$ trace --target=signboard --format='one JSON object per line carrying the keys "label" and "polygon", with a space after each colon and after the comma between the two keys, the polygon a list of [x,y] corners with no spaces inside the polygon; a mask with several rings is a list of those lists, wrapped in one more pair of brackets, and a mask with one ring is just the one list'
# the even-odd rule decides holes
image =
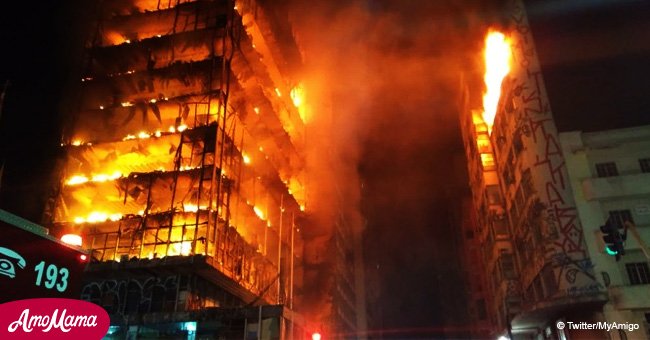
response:
{"label": "signboard", "polygon": [[67,245],[47,234],[47,229],[0,209],[0,303],[22,299],[52,297],[77,299],[80,297],[81,277],[87,262],[87,255],[79,248]]}

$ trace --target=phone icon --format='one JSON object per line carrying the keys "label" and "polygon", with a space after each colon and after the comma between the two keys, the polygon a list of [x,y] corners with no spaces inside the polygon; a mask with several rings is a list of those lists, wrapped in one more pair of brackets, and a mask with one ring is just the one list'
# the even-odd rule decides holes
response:
{"label": "phone icon", "polygon": [[0,275],[4,275],[13,278],[16,276],[15,265],[22,269],[26,266],[26,262],[23,257],[14,251],[8,248],[0,247]]}

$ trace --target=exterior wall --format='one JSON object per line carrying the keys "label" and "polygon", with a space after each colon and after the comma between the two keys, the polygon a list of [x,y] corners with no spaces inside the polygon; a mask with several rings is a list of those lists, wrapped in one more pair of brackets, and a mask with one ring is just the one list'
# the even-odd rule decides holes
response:
{"label": "exterior wall", "polygon": [[[639,323],[642,329],[632,332],[627,332],[627,338],[643,339],[650,335],[650,331],[644,315],[650,312],[650,284],[631,285],[625,266],[626,263],[648,262],[641,249],[638,241],[629,232],[625,243],[626,253],[619,262],[604,252],[604,245],[599,227],[604,224],[612,210],[629,210],[642,239],[646,244],[650,243],[650,187],[650,173],[643,173],[640,167],[639,159],[650,158],[650,126],[604,131],[590,133],[574,132],[560,133],[560,140],[569,171],[569,176],[580,218],[586,230],[585,237],[590,255],[593,262],[599,283],[608,288],[610,301],[604,306],[605,317],[609,322],[632,323]],[[619,175],[610,177],[598,177],[596,170],[596,163],[615,162]],[[620,334],[612,333],[612,338],[616,339],[620,338]]]}
{"label": "exterior wall", "polygon": [[476,216],[491,300],[494,334],[503,336],[509,327],[515,338],[561,336],[568,334],[573,338],[595,336],[584,332],[563,332],[555,328],[556,321],[598,321],[603,319],[601,306],[606,300],[606,287],[596,276],[582,223],[579,218],[558,133],[551,110],[523,3],[519,0],[508,1],[509,25],[505,28],[512,45],[511,71],[504,80],[500,102],[491,133],[486,143],[481,121],[468,105],[467,93],[461,111],[461,126],[469,170],[469,179]]}
{"label": "exterior wall", "polygon": [[356,267],[354,261],[352,232],[346,224],[343,216],[339,216],[339,220],[335,226],[335,232],[333,241],[335,250],[333,255],[335,258],[334,283],[332,289],[332,329],[344,334],[354,334],[357,327],[356,302],[357,296],[355,288],[356,281],[355,272]]}
{"label": "exterior wall", "polygon": [[475,338],[485,338],[489,336],[493,328],[488,310],[488,304],[492,301],[489,290],[489,285],[484,266],[481,245],[478,238],[478,227],[475,217],[471,197],[466,197],[463,200],[459,210],[460,219],[459,227],[461,228],[460,243],[460,253],[466,285],[467,305],[468,314],[472,325],[470,335]]}
{"label": "exterior wall", "polygon": [[[468,298],[478,304],[473,308],[479,308],[481,298],[485,301],[485,314],[487,320],[474,319],[477,330],[473,335],[482,336],[489,334],[493,336],[508,327],[508,321],[519,308],[521,294],[516,279],[517,271],[514,263],[505,259],[512,259],[512,245],[502,197],[499,187],[499,180],[494,162],[492,146],[487,135],[487,126],[479,117],[479,113],[469,109],[465,102],[461,112],[461,128],[467,161],[471,199],[462,205],[464,214],[462,223],[465,233],[472,231],[472,239],[464,239],[463,245],[466,255],[465,262],[470,273],[477,273],[468,276],[469,286]],[[469,95],[465,89],[465,101],[467,101]]]}
{"label": "exterior wall", "polygon": [[519,261],[522,269],[520,282],[529,304],[537,301],[568,298],[602,292],[602,288],[595,279],[583,235],[583,231],[568,182],[566,165],[560,149],[557,130],[554,122],[541,71],[523,4],[519,1],[512,1],[510,36],[512,40],[513,56],[512,69],[505,82],[500,107],[497,113],[492,138],[506,202]]}

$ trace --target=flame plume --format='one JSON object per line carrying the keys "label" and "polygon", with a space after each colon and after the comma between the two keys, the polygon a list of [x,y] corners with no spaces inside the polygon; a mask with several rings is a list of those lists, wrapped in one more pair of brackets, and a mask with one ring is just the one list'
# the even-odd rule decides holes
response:
{"label": "flame plume", "polygon": [[511,47],[510,41],[503,33],[496,31],[491,31],[486,35],[484,56],[485,58],[485,68],[484,80],[486,87],[486,91],[483,97],[483,120],[487,125],[489,134],[491,132],[501,92],[501,85],[504,78],[510,71]]}

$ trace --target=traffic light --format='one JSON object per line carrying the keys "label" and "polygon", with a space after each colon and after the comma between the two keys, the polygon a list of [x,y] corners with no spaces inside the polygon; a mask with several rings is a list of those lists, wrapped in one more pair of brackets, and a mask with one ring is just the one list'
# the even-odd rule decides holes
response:
{"label": "traffic light", "polygon": [[605,250],[607,254],[616,257],[616,261],[620,260],[621,256],[625,254],[624,244],[623,243],[626,239],[626,231],[622,235],[619,228],[608,219],[605,225],[599,227],[603,235],[603,240],[605,244]]}

